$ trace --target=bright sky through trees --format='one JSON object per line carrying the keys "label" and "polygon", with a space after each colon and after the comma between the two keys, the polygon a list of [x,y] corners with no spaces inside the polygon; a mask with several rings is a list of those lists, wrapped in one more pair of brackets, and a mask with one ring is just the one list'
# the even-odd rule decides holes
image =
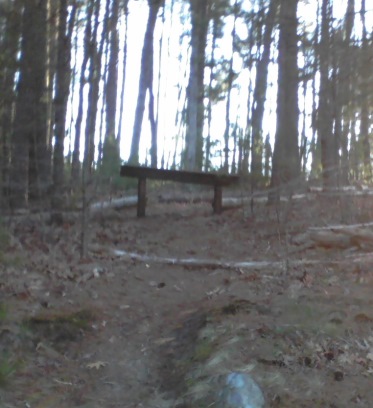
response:
{"label": "bright sky through trees", "polygon": [[[159,152],[165,152],[165,161],[174,149],[175,139],[180,131],[175,124],[175,115],[183,109],[183,104],[188,79],[189,61],[189,21],[185,18],[188,14],[188,3],[176,1],[171,15],[170,2],[166,1],[164,20],[162,24],[162,15],[158,16],[154,44],[154,93],[160,86],[160,95],[158,133]],[[130,1],[128,21],[128,52],[122,132],[121,156],[124,161],[128,159],[131,142],[138,88],[142,48],[148,12],[148,5],[146,1]],[[255,69],[250,70],[244,67],[242,60],[237,54],[234,60],[234,71],[239,73],[232,95],[231,123],[236,123],[245,130],[247,118],[247,106],[248,88],[254,84],[255,76]],[[273,47],[272,56],[274,61],[269,68],[269,83],[263,132],[264,137],[268,134],[273,138],[276,124],[276,84],[277,80],[276,47]],[[317,21],[317,1],[299,1],[298,12],[300,27],[304,25],[310,34],[314,29]],[[215,155],[223,146],[218,143],[223,140],[224,129],[225,101],[214,105],[212,117],[212,136],[217,140]],[[219,42],[216,58],[224,57],[229,59],[231,54],[231,34],[233,18],[228,16],[225,20],[224,36]],[[144,163],[150,148],[150,127],[146,110],[142,129],[140,162]],[[347,0],[333,0],[334,24],[338,24],[345,16]],[[121,22],[120,40],[121,52],[119,59],[119,81],[122,81],[123,64],[124,17]],[[355,16],[354,37],[359,38],[361,34],[361,20],[358,11]],[[366,16],[368,30],[373,31],[373,9],[369,9],[369,2]],[[243,40],[247,35],[247,28],[242,22],[238,22],[237,35]],[[311,115],[312,109],[300,90],[300,107],[306,106]],[[207,43],[207,57],[211,51],[211,43]],[[360,10],[360,1],[356,0],[355,10]],[[159,58],[160,42],[163,35],[161,57]],[[310,128],[311,122],[310,116],[305,128]],[[218,156],[213,164],[220,165]],[[78,38],[78,42],[82,48],[82,38]],[[181,85],[181,99],[177,96]],[[182,147],[180,143],[177,150],[181,153]],[[158,84],[159,69],[162,73]],[[299,67],[305,62],[299,59]],[[251,7],[251,2],[247,2],[247,7]],[[210,74],[207,68],[205,77]],[[78,57],[77,65],[81,63]],[[74,121],[74,108],[72,113]],[[77,100],[72,105],[76,106]]]}

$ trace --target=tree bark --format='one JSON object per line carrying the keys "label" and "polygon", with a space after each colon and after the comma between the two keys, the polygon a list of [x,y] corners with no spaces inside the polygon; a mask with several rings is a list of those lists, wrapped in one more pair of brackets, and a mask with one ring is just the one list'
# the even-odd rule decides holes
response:
{"label": "tree bark", "polygon": [[369,109],[372,105],[372,101],[369,85],[369,78],[371,78],[371,53],[369,50],[369,43],[367,35],[366,20],[365,16],[366,14],[366,4],[365,0],[362,0],[361,5],[362,35],[362,41],[360,65],[360,73],[361,71],[360,80],[361,101],[360,124],[360,136],[363,149],[363,174],[365,179],[370,181],[372,177],[371,149],[370,142],[370,134],[369,130],[370,124],[370,118]]}
{"label": "tree bark", "polygon": [[13,130],[11,152],[10,189],[10,202],[13,209],[24,208],[28,206],[29,192],[29,186],[34,196],[38,195],[49,186],[42,185],[45,176],[42,172],[43,162],[46,158],[46,107],[43,97],[45,89],[46,69],[46,0],[42,0],[37,3],[25,0],[22,22],[22,36],[19,78],[17,88],[16,110]]}
{"label": "tree bark", "polygon": [[[29,63],[29,68],[33,73],[33,94],[34,112],[32,130],[29,134],[29,199],[40,199],[45,196],[50,187],[51,181],[51,152],[49,148],[48,131],[48,113],[49,111],[47,95],[47,60],[48,56],[47,51],[47,0],[42,0],[38,2],[29,2],[32,4],[31,8],[26,1],[24,24],[28,25],[30,23],[25,23],[26,18],[32,20],[32,39],[29,43],[30,51],[33,54]],[[31,14],[27,16],[26,10],[30,8]]]}
{"label": "tree bark", "polygon": [[266,16],[264,36],[263,37],[263,52],[256,68],[255,87],[253,99],[251,118],[251,174],[252,190],[256,189],[259,181],[263,176],[263,140],[262,127],[265,105],[267,88],[268,70],[270,59],[270,53],[272,42],[272,35],[279,3],[279,0],[271,0],[270,2],[268,11]]}
{"label": "tree bark", "polygon": [[344,35],[342,39],[342,33],[337,32],[333,35],[337,42],[333,47],[333,85],[334,101],[333,105],[334,109],[334,137],[336,145],[334,149],[335,162],[338,166],[338,181],[343,185],[348,184],[349,174],[348,147],[348,132],[345,131],[346,129],[345,123],[350,115],[352,98],[349,96],[353,93],[351,84],[352,80],[352,49],[351,45],[354,20],[355,0],[348,0],[345,16],[345,20],[343,32]]}
{"label": "tree bark", "polygon": [[203,129],[204,107],[203,103],[204,93],[204,79],[205,57],[207,34],[209,19],[210,0],[190,0],[192,30],[191,33],[191,53],[189,81],[187,91],[187,125],[185,142],[184,163],[184,168],[188,170],[201,170],[203,161]]}
{"label": "tree bark", "polygon": [[85,31],[84,36],[84,47],[82,63],[80,71],[79,96],[78,109],[75,125],[75,133],[73,154],[72,158],[71,181],[72,188],[78,188],[81,174],[80,155],[81,132],[83,117],[83,113],[85,104],[84,97],[84,90],[86,83],[86,70],[90,56],[92,28],[92,19],[94,4],[94,0],[89,0],[87,11]]}
{"label": "tree bark", "polygon": [[211,135],[212,113],[212,99],[211,95],[213,87],[214,75],[214,70],[216,63],[215,58],[216,46],[219,30],[219,23],[218,18],[214,18],[212,22],[212,37],[211,54],[209,63],[209,67],[210,71],[209,80],[208,91],[209,95],[207,107],[207,134],[205,147],[205,151],[204,170],[207,171],[209,170],[211,163],[210,159],[211,151]]}
{"label": "tree bark", "polygon": [[224,165],[223,169],[227,174],[229,171],[229,140],[231,128],[230,116],[231,104],[231,98],[232,90],[234,79],[235,74],[233,68],[233,61],[235,52],[236,44],[236,29],[238,6],[237,0],[236,0],[234,6],[234,19],[233,26],[231,34],[231,40],[232,52],[231,57],[229,61],[229,65],[227,81],[227,91],[225,113],[225,120],[224,143]]}
{"label": "tree bark", "polygon": [[337,173],[338,167],[335,161],[335,156],[334,151],[335,147],[335,143],[333,131],[333,121],[331,101],[332,90],[329,75],[329,71],[331,67],[330,55],[331,39],[330,41],[331,11],[330,0],[323,0],[321,14],[321,41],[319,46],[320,74],[319,107],[318,105],[318,133],[321,145],[321,153],[322,177],[324,188],[328,188],[336,186],[337,182]]}
{"label": "tree bark", "polygon": [[124,96],[126,79],[127,67],[127,56],[128,34],[128,0],[125,0],[122,7],[123,7],[125,18],[125,30],[123,46],[123,60],[122,62],[123,66],[122,77],[122,81],[120,95],[120,102],[118,127],[117,138],[116,136],[118,146],[122,145],[121,144],[122,136],[122,128],[124,109]]}
{"label": "tree bark", "polygon": [[119,0],[112,0],[110,21],[109,25],[110,45],[110,53],[108,67],[108,73],[106,89],[106,138],[110,138],[115,139],[116,122],[117,100],[118,76],[118,65],[119,45],[118,30],[117,30],[119,6]]}
{"label": "tree bark", "polygon": [[297,10],[298,0],[282,0],[280,6],[280,25],[279,42],[278,75],[277,114],[277,123],[273,159],[272,175],[271,182],[272,192],[270,195],[270,201],[275,198],[279,198],[280,190],[286,186],[291,194],[295,184],[300,175],[299,149],[298,146],[298,121],[299,117],[298,100],[298,76],[297,53]]}
{"label": "tree bark", "polygon": [[71,40],[75,21],[76,9],[76,5],[72,6],[69,22],[68,19],[68,0],[60,0],[58,15],[58,36],[57,59],[54,107],[55,115],[55,139],[53,159],[53,185],[52,212],[56,221],[60,221],[61,217],[61,213],[64,203],[64,184],[65,180],[64,173],[64,147],[66,123],[66,117],[71,76],[71,70],[70,66],[71,60]]}
{"label": "tree bark", "polygon": [[19,44],[21,32],[22,8],[22,0],[16,0],[12,6],[4,17],[5,21],[2,39],[0,41],[0,55],[2,55],[0,63],[0,84],[1,88],[0,99],[0,153],[1,173],[0,178],[1,182],[0,191],[1,198],[7,198],[9,191],[9,173],[11,137],[13,130],[13,113],[16,99],[15,86],[15,76],[17,68],[17,54],[19,50]]}
{"label": "tree bark", "polygon": [[88,76],[88,81],[89,87],[87,101],[87,113],[85,131],[84,157],[83,162],[84,182],[87,182],[92,173],[95,153],[95,139],[97,112],[99,96],[99,85],[101,78],[101,70],[103,49],[105,40],[107,37],[107,27],[109,7],[109,0],[107,0],[107,4],[100,42],[98,42],[98,34],[100,7],[100,1],[96,1],[94,11],[94,24],[90,44],[90,64]]}
{"label": "tree bark", "polygon": [[147,91],[152,87],[154,51],[154,33],[158,12],[164,0],[148,0],[149,8],[149,12],[147,25],[142,52],[140,77],[139,82],[139,89],[134,124],[129,162],[135,164],[139,164],[139,150],[142,126],[143,119],[145,108],[145,104]]}

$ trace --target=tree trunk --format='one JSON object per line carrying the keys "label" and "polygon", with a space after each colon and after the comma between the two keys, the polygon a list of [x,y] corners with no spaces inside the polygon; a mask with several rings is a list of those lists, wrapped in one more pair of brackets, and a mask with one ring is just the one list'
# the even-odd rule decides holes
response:
{"label": "tree trunk", "polygon": [[282,0],[280,6],[280,26],[279,41],[278,74],[277,115],[277,124],[273,157],[273,162],[271,183],[272,191],[269,199],[279,198],[280,190],[286,186],[290,189],[289,194],[294,188],[294,184],[300,176],[300,168],[298,142],[298,121],[299,117],[298,100],[298,77],[297,54],[297,8],[298,0]]}
{"label": "tree trunk", "polygon": [[307,81],[303,81],[302,88],[303,94],[302,121],[302,125],[300,145],[300,163],[302,176],[306,176],[307,166],[307,137],[306,124],[307,110],[306,106],[307,96]]}
{"label": "tree trunk", "polygon": [[270,179],[271,161],[273,157],[271,144],[270,141],[269,135],[267,135],[265,140],[264,149],[264,178],[267,183]]}
{"label": "tree trunk", "polygon": [[115,134],[116,128],[117,99],[118,77],[118,66],[119,42],[117,26],[118,22],[119,6],[119,0],[112,0],[110,20],[108,30],[110,48],[110,52],[107,73],[106,91],[105,95],[106,105],[106,129],[104,139],[100,141],[100,145],[102,145],[102,153],[101,168],[104,176],[111,177],[117,174],[120,163],[120,153],[118,141]]}
{"label": "tree trunk", "polygon": [[[248,86],[247,109],[246,128],[242,143],[242,161],[240,164],[240,170],[242,174],[247,175],[249,174],[249,163],[251,147],[251,128],[252,126],[251,121],[251,117],[250,112],[252,107],[253,91],[252,80],[250,77]],[[248,45],[249,49],[253,49],[255,45],[255,25],[252,20],[248,30],[249,30],[248,37]],[[253,66],[253,58],[251,57],[248,62],[248,69],[251,70]]]}
{"label": "tree trunk", "polygon": [[9,188],[9,173],[11,136],[13,132],[13,113],[16,99],[15,86],[15,75],[17,68],[17,54],[19,50],[19,42],[21,33],[22,7],[21,0],[16,0],[8,12],[4,17],[5,21],[4,26],[4,33],[0,41],[0,54],[2,57],[0,61],[0,82],[1,86],[0,101],[0,161],[1,165],[0,172],[0,195],[4,198],[8,196]]}
{"label": "tree trunk", "polygon": [[362,142],[363,156],[363,162],[364,166],[363,175],[365,179],[371,181],[372,175],[371,152],[369,126],[370,128],[370,118],[369,109],[372,105],[372,101],[369,83],[369,78],[371,78],[371,53],[369,50],[369,42],[367,37],[366,18],[365,19],[366,9],[365,0],[362,0],[361,5],[362,35],[362,43],[360,64],[360,73],[361,71],[360,80],[361,103],[360,124],[360,138]]}
{"label": "tree trunk", "polygon": [[136,109],[130,156],[129,158],[129,162],[135,164],[139,164],[139,149],[142,126],[143,119],[145,108],[145,104],[147,91],[152,87],[154,51],[154,33],[158,12],[162,4],[163,0],[148,0],[149,8],[149,12],[147,25],[142,52],[140,77],[139,82],[139,89]]}
{"label": "tree trunk", "polygon": [[158,121],[155,115],[155,99],[153,89],[153,81],[151,78],[151,83],[149,89],[149,102],[148,106],[149,112],[149,120],[151,132],[151,144],[150,153],[151,163],[151,167],[157,168],[158,156],[158,136],[157,138],[158,131],[157,126],[158,128]]}
{"label": "tree trunk", "polygon": [[[33,3],[31,8],[26,1],[25,14],[25,18],[31,18],[33,27],[33,38],[30,42],[30,54],[33,53],[32,60],[29,65],[29,69],[33,71],[33,95],[35,113],[33,119],[33,129],[30,134],[29,147],[29,199],[41,199],[47,192],[50,187],[51,179],[50,169],[51,171],[51,153],[49,149],[48,132],[48,101],[46,97],[47,93],[47,33],[47,0],[42,0],[37,3]],[[26,10],[30,7],[31,15],[26,16]]]}
{"label": "tree trunk", "polygon": [[110,138],[115,139],[116,122],[117,100],[118,76],[118,65],[119,45],[118,30],[117,30],[119,6],[119,0],[112,0],[110,22],[109,21],[110,49],[110,53],[108,67],[108,72],[106,88],[106,138]]}
{"label": "tree trunk", "polygon": [[[342,51],[341,53],[340,47],[333,47],[334,65],[335,77],[334,88],[335,97],[334,104],[334,115],[335,120],[334,127],[335,140],[336,146],[334,150],[335,160],[338,164],[340,169],[340,182],[344,185],[348,184],[349,173],[348,150],[348,133],[343,131],[345,127],[343,126],[344,120],[350,115],[350,111],[352,107],[351,102],[352,86],[351,88],[352,74],[352,55],[351,53],[352,49],[351,45],[354,20],[355,0],[348,0],[345,17],[344,32],[344,38],[340,40]],[[338,153],[340,150],[340,158]]]}
{"label": "tree trunk", "polygon": [[330,52],[331,42],[330,37],[331,11],[330,0],[323,0],[321,14],[321,41],[319,46],[320,72],[320,86],[319,95],[318,118],[318,130],[321,146],[321,158],[323,181],[324,188],[329,188],[337,185],[337,173],[338,167],[335,161],[335,143],[333,131],[333,122],[331,102],[331,94],[332,96],[331,83],[329,77],[329,71],[331,67],[330,56]]}
{"label": "tree trunk", "polygon": [[83,58],[80,73],[79,95],[78,110],[75,125],[75,133],[71,175],[71,186],[76,188],[79,186],[80,172],[81,168],[80,161],[80,153],[81,131],[83,116],[83,112],[85,104],[84,97],[84,90],[86,83],[86,70],[90,56],[92,28],[92,19],[94,4],[94,0],[90,0],[87,7],[86,23],[84,37],[84,45]]}
{"label": "tree trunk", "polygon": [[95,139],[97,112],[99,96],[99,85],[101,77],[101,70],[103,49],[105,40],[107,37],[107,28],[109,5],[109,0],[107,0],[107,5],[105,14],[104,23],[102,30],[100,43],[98,43],[98,34],[100,7],[100,2],[96,0],[94,15],[94,25],[90,45],[90,64],[88,76],[88,80],[89,88],[87,100],[87,116],[85,130],[85,137],[83,167],[85,182],[87,182],[92,173],[94,160],[95,148]]}
{"label": "tree trunk", "polygon": [[234,78],[233,63],[236,45],[236,33],[237,13],[238,9],[236,0],[234,7],[234,19],[233,26],[231,34],[231,40],[232,52],[229,64],[227,83],[227,91],[225,115],[225,121],[224,144],[224,165],[223,169],[227,174],[229,171],[229,140],[231,124],[230,120],[231,100],[231,96]]}
{"label": "tree trunk", "polygon": [[209,14],[210,0],[190,0],[192,30],[191,33],[191,52],[189,81],[187,91],[187,123],[184,158],[184,168],[188,170],[201,170],[203,161],[203,127],[204,107],[203,103],[204,93],[204,76],[206,43],[209,20]]}
{"label": "tree trunk", "polygon": [[123,48],[123,58],[122,65],[123,63],[122,81],[120,95],[119,121],[118,126],[118,132],[116,137],[118,146],[121,144],[122,128],[124,108],[124,97],[125,87],[127,68],[127,55],[128,33],[128,0],[125,0],[123,6],[125,18],[125,30]]}
{"label": "tree trunk", "polygon": [[252,108],[251,129],[251,174],[252,190],[256,189],[258,183],[263,176],[262,161],[263,163],[263,140],[262,127],[265,105],[267,88],[268,70],[270,59],[270,53],[272,41],[272,35],[279,3],[279,0],[271,0],[269,6],[266,18],[264,35],[263,40],[263,52],[260,59],[257,64],[256,70],[255,85]]}
{"label": "tree trunk", "polygon": [[24,208],[28,206],[29,187],[34,196],[38,195],[48,187],[42,184],[46,176],[43,172],[44,160],[46,160],[46,120],[47,107],[43,97],[45,89],[46,69],[46,0],[42,0],[37,3],[26,1],[23,13],[21,50],[19,78],[17,88],[16,110],[12,140],[10,183],[11,195],[10,200],[12,208]]}
{"label": "tree trunk", "polygon": [[[163,71],[163,45],[165,32],[164,28],[165,26],[166,16],[165,9],[163,9],[162,16],[162,30],[159,42],[158,63],[157,88],[156,98],[154,94],[152,82],[149,91],[150,95],[149,102],[149,117],[151,132],[151,147],[150,151],[151,157],[151,166],[155,168],[158,166],[158,142],[160,103],[161,94],[160,96]],[[161,160],[161,167],[164,168],[164,150],[166,143],[166,136],[164,133],[163,138],[163,150]],[[170,5],[171,11],[171,20],[172,20],[174,4],[174,0],[172,0]],[[167,47],[168,57],[170,57],[170,37],[168,37],[168,43]],[[166,91],[164,95],[166,98]],[[155,109],[157,113],[155,114]]]}
{"label": "tree trunk", "polygon": [[[45,170],[49,176],[48,180],[52,185],[53,179],[53,171],[52,167],[53,157],[53,138],[55,122],[54,85],[56,75],[58,46],[58,23],[59,1],[51,0],[47,0],[47,30],[46,37],[47,35],[46,47],[47,51],[46,64],[46,90],[44,98],[47,104],[47,122],[46,145],[48,159]],[[69,43],[69,47],[71,47],[71,43]]]}
{"label": "tree trunk", "polygon": [[[320,176],[321,160],[321,147],[320,138],[317,133],[318,124],[317,123],[317,101],[316,103],[317,95],[316,82],[317,80],[316,75],[318,67],[316,61],[314,61],[313,66],[312,91],[312,116],[311,121],[312,135],[310,148],[310,152],[312,155],[311,169],[310,178],[315,178]],[[318,36],[318,28],[319,24],[317,21],[316,31],[314,37],[316,43]]]}
{"label": "tree trunk", "polygon": [[212,22],[212,38],[211,53],[209,65],[210,72],[209,79],[208,92],[209,94],[207,108],[207,135],[205,147],[205,159],[204,170],[208,171],[211,165],[210,161],[211,149],[211,134],[212,112],[212,99],[211,95],[213,87],[214,75],[214,70],[216,63],[215,59],[216,45],[218,34],[219,28],[218,21],[215,17]]}
{"label": "tree trunk", "polygon": [[359,158],[361,157],[360,150],[360,144],[358,141],[356,133],[356,117],[354,116],[351,121],[350,127],[351,131],[350,148],[350,166],[352,173],[352,179],[358,181],[361,175],[361,174],[359,166],[360,162]]}
{"label": "tree trunk", "polygon": [[68,20],[68,0],[60,0],[58,15],[58,32],[57,63],[55,89],[54,109],[55,113],[55,140],[53,160],[53,186],[52,211],[56,222],[61,221],[60,211],[62,210],[64,204],[63,200],[64,194],[64,146],[66,123],[66,117],[70,83],[71,75],[71,70],[70,66],[71,60],[71,40],[75,21],[76,9],[76,5],[71,9],[69,23]]}

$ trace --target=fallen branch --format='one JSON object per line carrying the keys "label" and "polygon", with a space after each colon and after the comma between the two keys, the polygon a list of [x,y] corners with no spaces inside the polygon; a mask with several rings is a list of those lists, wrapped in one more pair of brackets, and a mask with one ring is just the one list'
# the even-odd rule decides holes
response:
{"label": "fallen branch", "polygon": [[126,197],[114,198],[113,199],[106,201],[99,202],[91,204],[90,209],[91,212],[99,212],[108,209],[120,209],[126,207],[131,207],[136,206],[137,202],[137,196],[130,196]]}
{"label": "fallen branch", "polygon": [[[237,262],[233,261],[219,261],[208,259],[184,258],[174,258],[145,255],[119,250],[111,250],[118,258],[147,263],[157,263],[195,268],[203,268],[216,269],[218,268],[232,270],[238,270],[253,269],[260,270],[269,268],[286,269],[285,261],[241,261]],[[341,263],[338,261],[333,261],[297,260],[289,261],[287,263],[295,267],[301,265],[303,266],[325,264],[331,265]]]}
{"label": "fallen branch", "polygon": [[[110,200],[98,202],[91,204],[90,209],[91,213],[99,212],[108,209],[118,209],[137,206],[138,196],[129,196],[127,197],[114,198]],[[206,195],[198,196],[164,195],[165,194],[157,196],[156,200],[160,203],[172,204],[170,203],[185,204],[212,203],[212,198]],[[231,197],[223,197],[222,201],[223,207],[239,207],[250,204],[252,199],[256,203],[266,203],[268,199],[267,193],[259,193],[253,196]],[[307,196],[300,194],[293,197],[293,199],[303,199]],[[281,197],[281,201],[287,202],[289,197]]]}

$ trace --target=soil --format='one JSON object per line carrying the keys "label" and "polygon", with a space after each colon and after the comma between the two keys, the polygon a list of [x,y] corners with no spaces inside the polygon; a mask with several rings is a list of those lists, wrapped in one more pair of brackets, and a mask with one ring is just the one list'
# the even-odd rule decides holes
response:
{"label": "soil", "polygon": [[[215,406],[222,375],[234,371],[249,372],[263,390],[267,407],[373,407],[373,312],[372,303],[373,273],[372,262],[355,248],[346,249],[302,248],[295,245],[292,239],[312,226],[322,226],[346,222],[346,207],[339,202],[309,194],[301,199],[270,206],[257,202],[253,209],[242,207],[226,209],[221,215],[212,215],[211,204],[202,202],[167,203],[149,200],[146,218],[137,219],[135,208],[106,211],[90,219],[85,257],[80,256],[81,228],[78,215],[69,215],[61,226],[50,225],[36,214],[6,219],[4,235],[0,274],[1,305],[0,314],[0,406],[6,408],[28,407],[32,408],[197,407]],[[349,222],[371,219],[371,202],[351,203],[348,207]],[[237,262],[257,261],[246,268]]]}

